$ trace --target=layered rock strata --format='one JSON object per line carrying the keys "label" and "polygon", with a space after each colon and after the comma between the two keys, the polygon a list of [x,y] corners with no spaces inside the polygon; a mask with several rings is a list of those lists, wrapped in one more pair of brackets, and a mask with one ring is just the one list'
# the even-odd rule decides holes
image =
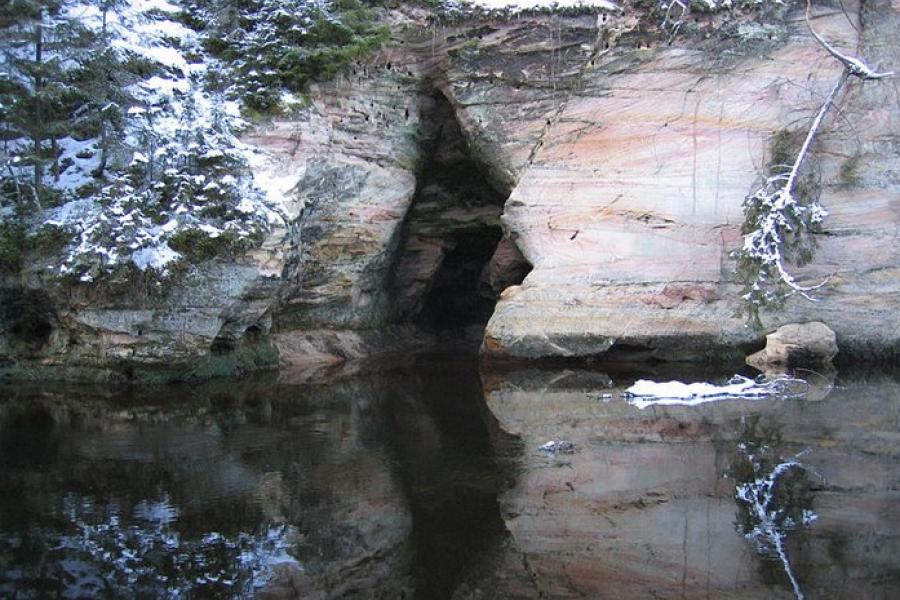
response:
{"label": "layered rock strata", "polygon": [[[802,6],[766,4],[761,8],[697,15],[674,36],[641,8],[585,16],[538,15],[433,24],[419,8],[393,12],[395,36],[383,49],[332,81],[312,86],[308,106],[261,124],[245,139],[268,154],[272,185],[283,192],[282,223],[249,255],[189,265],[165,283],[138,273],[131,280],[62,288],[44,278],[39,265],[4,286],[4,304],[23,303],[37,289],[43,307],[25,320],[7,310],[0,320],[0,357],[15,375],[163,380],[233,373],[314,360],[339,361],[376,350],[382,331],[392,341],[411,324],[444,327],[477,323],[490,316],[481,349],[490,358],[603,357],[678,360],[719,359],[760,349],[765,334],[788,322],[822,321],[836,333],[840,356],[895,359],[900,347],[897,224],[897,124],[900,114],[892,82],[851,82],[816,145],[813,169],[829,214],[812,263],[795,272],[804,284],[829,279],[813,303],[793,297],[782,311],[764,314],[764,330],[747,327],[731,253],[741,245],[742,200],[762,178],[781,133],[801,134],[842,68],[809,34]],[[898,6],[885,0],[814,10],[813,26],[830,42],[885,68],[900,63]]]}
{"label": "layered rock strata", "polygon": [[[772,152],[773,133],[803,129],[842,69],[809,35],[801,11],[790,11],[778,25],[767,25],[763,34],[745,23],[733,36],[646,46],[634,30],[619,37],[617,49],[607,51],[604,44],[582,37],[579,48],[596,42],[594,54],[576,72],[560,70],[571,79],[557,86],[553,109],[539,106],[551,93],[530,93],[524,104],[534,110],[526,119],[513,82],[451,85],[466,121],[481,123],[482,137],[500,139],[516,182],[503,214],[504,226],[534,268],[521,287],[506,290],[488,327],[484,348],[489,355],[510,357],[589,356],[624,348],[662,359],[716,358],[759,340],[739,315],[741,300],[730,253],[741,246],[741,200],[753,189]],[[830,212],[813,261],[798,274],[809,285],[831,278],[817,294],[818,303],[792,298],[783,311],[764,315],[767,330],[785,322],[821,320],[836,332],[839,346],[848,353],[897,357],[900,329],[892,317],[897,303],[897,193],[895,124],[900,114],[892,85],[853,82],[840,102],[841,116],[831,121],[816,146],[822,201]],[[812,21],[818,31],[837,46],[857,51],[875,64],[900,64],[900,49],[883,35],[898,28],[898,7],[886,2],[867,2],[848,19],[839,11],[821,9]],[[499,29],[491,34],[502,48],[510,31]]]}

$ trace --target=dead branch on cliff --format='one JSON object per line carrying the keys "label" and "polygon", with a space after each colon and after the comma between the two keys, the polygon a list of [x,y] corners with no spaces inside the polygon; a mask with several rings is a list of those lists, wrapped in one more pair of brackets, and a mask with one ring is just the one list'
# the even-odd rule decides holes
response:
{"label": "dead branch on cliff", "polygon": [[[893,72],[879,72],[867,64],[863,59],[840,52],[813,28],[811,17],[811,1],[807,0],[806,23],[815,40],[845,68],[818,110],[794,159],[787,169],[768,177],[763,185],[744,200],[745,221],[743,231],[745,235],[742,249],[737,252],[738,270],[746,284],[743,296],[752,320],[759,325],[759,309],[763,307],[778,307],[791,295],[797,294],[811,301],[817,300],[809,293],[826,285],[830,277],[812,286],[801,286],[785,268],[786,254],[790,244],[801,245],[804,238],[818,231],[827,212],[815,198],[797,197],[798,179],[829,112],[834,107],[838,96],[852,76],[864,81],[878,80],[891,76]],[[806,248],[806,255],[811,257],[811,252]]]}

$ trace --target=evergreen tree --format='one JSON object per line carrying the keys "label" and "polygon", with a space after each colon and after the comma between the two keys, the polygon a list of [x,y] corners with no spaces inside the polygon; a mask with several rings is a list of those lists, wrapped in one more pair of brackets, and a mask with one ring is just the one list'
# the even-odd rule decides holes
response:
{"label": "evergreen tree", "polygon": [[59,140],[71,132],[71,119],[85,103],[85,91],[72,83],[79,70],[79,56],[91,46],[91,35],[78,20],[61,15],[62,3],[58,0],[14,0],[3,5],[0,15],[3,40],[0,44],[4,69],[0,81],[3,126],[2,133],[7,164],[3,174],[5,196],[11,196],[21,209],[25,203],[40,209],[42,201],[55,195],[45,181],[48,174],[56,181],[61,171],[59,160],[61,152]]}
{"label": "evergreen tree", "polygon": [[188,14],[206,14],[206,20],[193,20],[192,25],[203,31],[205,50],[224,61],[229,72],[224,78],[231,94],[241,99],[244,105],[254,111],[269,112],[276,109],[283,90],[302,92],[310,81],[330,78],[349,65],[353,60],[374,50],[387,38],[388,32],[379,22],[370,6],[359,0],[337,0],[331,3],[320,0],[190,0]]}
{"label": "evergreen tree", "polygon": [[80,66],[79,77],[75,83],[85,96],[86,104],[75,116],[73,125],[77,131],[100,138],[98,144],[100,154],[98,165],[93,174],[96,178],[102,178],[106,172],[110,154],[114,145],[120,141],[125,122],[125,110],[132,103],[132,99],[125,89],[130,78],[116,54],[111,44],[112,36],[108,26],[110,12],[120,8],[125,4],[125,0],[95,0],[101,13],[101,25],[99,31],[94,32],[91,51]]}

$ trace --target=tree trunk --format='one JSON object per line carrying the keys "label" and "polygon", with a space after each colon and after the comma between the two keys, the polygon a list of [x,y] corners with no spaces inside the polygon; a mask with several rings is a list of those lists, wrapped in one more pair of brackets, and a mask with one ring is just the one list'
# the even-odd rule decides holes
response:
{"label": "tree trunk", "polygon": [[43,171],[42,149],[43,143],[43,131],[42,126],[43,120],[41,91],[43,87],[42,69],[43,39],[43,11],[41,11],[35,30],[35,50],[34,59],[36,67],[34,81],[35,122],[36,126],[33,130],[34,160],[34,177],[35,197],[40,209],[40,195],[42,187]]}
{"label": "tree trunk", "polygon": [[[108,125],[104,119],[101,123],[100,157],[99,165],[95,173],[96,177],[101,178],[106,168],[108,156]],[[105,118],[101,116],[101,120]]]}

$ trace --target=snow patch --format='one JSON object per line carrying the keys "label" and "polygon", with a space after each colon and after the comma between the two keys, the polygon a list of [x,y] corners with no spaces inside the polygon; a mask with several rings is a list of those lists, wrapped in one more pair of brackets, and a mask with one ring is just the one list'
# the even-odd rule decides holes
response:
{"label": "snow patch", "polygon": [[573,454],[575,451],[575,446],[573,442],[564,440],[554,441],[550,441],[538,447],[538,450],[550,454]]}
{"label": "snow patch", "polygon": [[174,261],[181,258],[181,254],[173,250],[165,243],[158,245],[140,249],[132,254],[132,261],[142,272],[148,268],[153,268],[159,270],[163,270],[165,266]]}
{"label": "snow patch", "polygon": [[763,382],[759,382],[736,374],[724,385],[701,382],[688,384],[678,381],[658,382],[650,380],[639,380],[625,391],[625,396],[631,404],[642,410],[652,405],[676,405],[693,406],[724,399],[756,399],[788,394],[796,395],[788,389],[791,384],[797,383],[805,386],[806,382],[798,379],[784,378]]}

